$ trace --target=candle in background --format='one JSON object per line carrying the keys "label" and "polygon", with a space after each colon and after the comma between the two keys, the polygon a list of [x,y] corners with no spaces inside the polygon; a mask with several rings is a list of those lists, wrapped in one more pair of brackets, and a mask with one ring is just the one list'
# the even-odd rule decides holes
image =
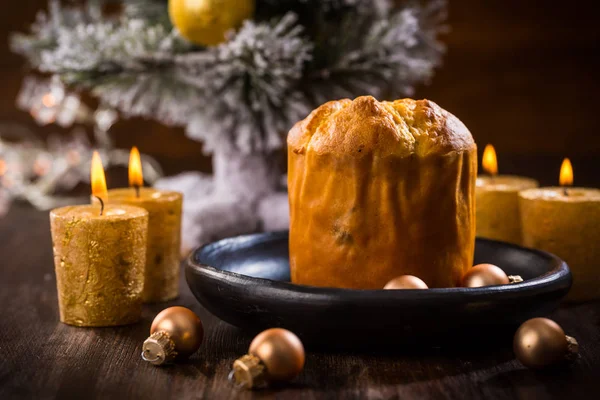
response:
{"label": "candle in background", "polygon": [[60,320],[67,324],[79,326],[112,326],[133,323],[140,319],[142,302],[148,218],[147,211],[138,207],[115,205],[105,205],[107,198],[105,178],[99,155],[94,153],[92,164],[92,195],[97,196],[99,204],[62,207],[51,211],[50,218],[60,315]]}
{"label": "candle in background", "polygon": [[518,244],[522,244],[521,229],[521,223],[519,213],[519,201],[518,194],[521,190],[539,187],[538,182],[530,178],[508,175],[498,175],[498,166],[496,153],[492,145],[488,144],[485,148],[482,160],[483,169],[490,175],[486,176],[478,176],[476,183],[476,236]]}
{"label": "candle in background", "polygon": [[182,194],[178,192],[159,191],[155,189],[143,187],[143,175],[139,151],[135,146],[131,151],[129,167],[129,180],[130,188],[113,189],[108,192],[110,204],[127,204],[141,207],[147,210],[149,214],[148,234],[144,290],[143,295],[144,302],[159,302],[166,301],[176,298],[179,292],[181,230],[182,200]]}
{"label": "candle in background", "polygon": [[570,267],[573,277],[573,286],[567,297],[568,301],[582,301],[600,298],[600,190],[588,188],[569,188],[573,182],[573,170],[569,160],[564,159],[560,172],[560,187],[549,187],[527,190],[520,193],[520,202],[524,244],[529,247],[538,248],[552,253],[564,259]]}

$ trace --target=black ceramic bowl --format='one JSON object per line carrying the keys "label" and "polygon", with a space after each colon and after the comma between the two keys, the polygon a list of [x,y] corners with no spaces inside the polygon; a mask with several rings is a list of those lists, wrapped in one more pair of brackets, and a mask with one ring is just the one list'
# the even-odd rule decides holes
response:
{"label": "black ceramic bowl", "polygon": [[442,342],[458,338],[471,339],[512,328],[527,319],[546,314],[556,307],[571,286],[571,274],[566,264],[554,255],[492,240],[476,239],[475,263],[488,262],[499,266],[509,275],[521,275],[525,281],[518,284],[479,288],[447,288],[423,290],[359,290],[315,287],[292,284],[290,279],[287,231],[242,236],[222,240],[200,247],[188,259],[186,271],[187,282],[195,296],[204,307],[222,320],[254,333],[272,327],[284,327],[298,334],[304,341],[330,345],[370,346],[390,342]]}

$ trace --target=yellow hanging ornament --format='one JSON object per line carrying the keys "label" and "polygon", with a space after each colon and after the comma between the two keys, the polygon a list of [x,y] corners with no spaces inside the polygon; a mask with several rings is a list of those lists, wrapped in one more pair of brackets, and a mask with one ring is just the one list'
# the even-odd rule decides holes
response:
{"label": "yellow hanging ornament", "polygon": [[239,28],[243,21],[249,18],[254,14],[255,6],[255,0],[169,0],[169,14],[172,24],[178,29],[182,36],[196,44],[207,46],[216,45],[225,41],[225,34],[231,29]]}

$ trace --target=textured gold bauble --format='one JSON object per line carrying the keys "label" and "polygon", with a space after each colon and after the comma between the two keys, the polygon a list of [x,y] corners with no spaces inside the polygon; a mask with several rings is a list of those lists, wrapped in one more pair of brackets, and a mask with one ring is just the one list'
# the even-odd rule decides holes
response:
{"label": "textured gold bauble", "polygon": [[199,45],[208,46],[216,45],[225,41],[225,35],[229,30],[238,28],[243,21],[253,16],[255,8],[255,0],[169,0],[169,14],[172,24],[178,29],[182,36],[194,43]]}
{"label": "textured gold bauble", "polygon": [[558,324],[551,320],[546,318],[533,318],[523,323],[516,332],[513,343],[513,350],[518,360],[527,367],[532,368],[541,368],[551,366],[568,360],[576,356],[578,349],[577,341],[573,338],[565,335],[564,331]]}
{"label": "textured gold bauble", "polygon": [[250,345],[248,354],[238,359],[234,363],[230,378],[239,386],[245,388],[254,388],[268,382],[279,382],[291,380],[302,371],[305,360],[305,353],[303,345],[299,338],[293,333],[287,330],[279,328],[273,328],[262,332],[254,338]]}
{"label": "textured gold bauble", "polygon": [[498,285],[505,285],[510,283],[508,276],[503,270],[496,266],[491,264],[480,264],[471,268],[464,276],[462,280],[462,286],[471,288]]}
{"label": "textured gold bauble", "polygon": [[287,330],[279,328],[273,328],[265,331],[256,336],[251,343],[248,353],[259,358],[266,367],[269,381],[283,381],[292,379],[300,373],[304,365],[305,359],[305,354],[303,345],[299,338],[293,333]]}
{"label": "textured gold bauble", "polygon": [[159,313],[154,319],[150,330],[151,336],[144,342],[142,356],[144,360],[156,365],[170,362],[176,358],[179,359],[186,358],[198,350],[202,342],[204,334],[203,327],[201,321],[195,313],[184,307],[177,306],[168,308]]}
{"label": "textured gold bauble", "polygon": [[387,290],[410,289],[428,289],[427,285],[424,281],[417,277],[410,275],[402,275],[391,280],[383,287]]}
{"label": "textured gold bauble", "polygon": [[175,349],[181,357],[186,357],[198,350],[202,342],[204,333],[202,324],[198,316],[188,308],[176,306],[165,309],[156,316],[151,326],[151,334],[159,331],[168,332],[175,345]]}

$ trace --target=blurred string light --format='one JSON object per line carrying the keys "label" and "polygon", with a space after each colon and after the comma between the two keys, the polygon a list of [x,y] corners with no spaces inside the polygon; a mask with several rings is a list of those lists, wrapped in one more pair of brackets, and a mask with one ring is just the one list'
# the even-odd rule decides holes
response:
{"label": "blurred string light", "polygon": [[[127,166],[129,159],[129,150],[116,149],[108,132],[118,118],[118,114],[113,109],[103,106],[94,111],[81,101],[80,97],[73,93],[68,93],[58,78],[42,79],[28,76],[24,81],[16,102],[19,109],[29,112],[38,125],[43,126],[54,124],[73,130],[67,135],[53,134],[45,142],[29,129],[21,125],[10,123],[0,123],[0,215],[4,214],[14,200],[25,200],[40,210],[44,210],[83,201],[81,198],[64,195],[81,182],[89,183],[89,174],[90,162],[93,150],[98,150],[108,166]],[[147,156],[143,156],[142,161],[146,180],[152,184],[163,175],[158,162]],[[88,138],[84,126],[93,126],[93,144]]]}

